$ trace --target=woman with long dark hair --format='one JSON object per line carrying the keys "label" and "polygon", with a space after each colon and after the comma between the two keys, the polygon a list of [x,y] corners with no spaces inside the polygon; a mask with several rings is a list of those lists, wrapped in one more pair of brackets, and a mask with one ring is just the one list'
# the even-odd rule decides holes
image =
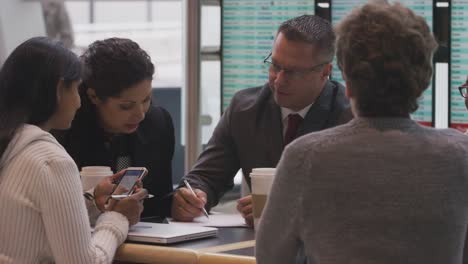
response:
{"label": "woman with long dark hair", "polygon": [[[0,263],[110,263],[118,246],[125,240],[130,223],[135,225],[143,208],[139,201],[146,196],[146,190],[140,190],[133,196],[118,202],[113,201],[99,217],[96,222],[94,234],[91,235],[87,211],[83,197],[79,173],[77,166],[65,150],[48,131],[52,129],[66,129],[70,127],[76,111],[80,106],[80,98],[78,92],[81,76],[81,67],[78,58],[59,43],[43,37],[37,37],[28,40],[17,47],[7,59],[0,72]],[[109,182],[107,196],[113,187]]]}

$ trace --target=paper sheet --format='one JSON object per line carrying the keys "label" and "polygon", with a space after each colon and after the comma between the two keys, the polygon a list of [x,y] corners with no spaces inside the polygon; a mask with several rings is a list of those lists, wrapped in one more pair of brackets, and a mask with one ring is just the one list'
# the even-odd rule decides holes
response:
{"label": "paper sheet", "polygon": [[210,214],[208,218],[202,216],[195,218],[193,222],[181,222],[169,219],[170,224],[193,225],[199,226],[216,227],[249,227],[245,223],[244,218],[239,214]]}

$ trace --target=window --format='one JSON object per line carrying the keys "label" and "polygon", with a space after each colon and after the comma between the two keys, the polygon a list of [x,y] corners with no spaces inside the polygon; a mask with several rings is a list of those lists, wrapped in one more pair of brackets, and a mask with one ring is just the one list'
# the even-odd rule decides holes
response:
{"label": "window", "polygon": [[66,1],[66,5],[75,33],[75,43],[77,53],[81,53],[88,45],[97,40],[113,37],[131,38],[149,53],[156,68],[156,72],[153,83],[153,87],[181,87],[182,83],[182,1],[172,0],[124,1],[84,1]]}

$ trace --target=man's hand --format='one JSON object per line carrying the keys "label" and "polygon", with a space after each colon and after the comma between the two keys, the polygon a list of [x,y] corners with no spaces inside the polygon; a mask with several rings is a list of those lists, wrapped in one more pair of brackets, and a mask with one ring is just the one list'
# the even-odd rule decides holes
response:
{"label": "man's hand", "polygon": [[243,197],[237,201],[237,209],[245,219],[245,223],[249,226],[253,226],[253,211],[252,196],[250,195]]}
{"label": "man's hand", "polygon": [[193,221],[194,218],[203,215],[202,207],[203,209],[207,202],[207,194],[199,189],[194,189],[196,196],[196,198],[193,194],[189,189],[184,187],[177,190],[176,191],[173,198],[172,209],[172,217],[176,220],[188,222]]}

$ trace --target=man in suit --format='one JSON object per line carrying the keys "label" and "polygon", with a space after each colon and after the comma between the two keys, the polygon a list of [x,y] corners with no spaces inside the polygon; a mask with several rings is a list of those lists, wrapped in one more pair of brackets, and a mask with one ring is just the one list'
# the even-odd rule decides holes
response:
{"label": "man in suit", "polygon": [[[175,192],[172,207],[172,216],[177,220],[188,221],[202,214],[202,208],[209,209],[217,204],[222,195],[233,187],[233,179],[238,170],[241,168],[246,181],[250,187],[249,175],[252,169],[258,167],[276,167],[284,148],[292,139],[305,134],[343,124],[352,119],[349,103],[344,94],[344,87],[340,84],[329,80],[335,48],[335,35],[329,22],[319,17],[311,15],[304,15],[283,22],[279,28],[270,54],[264,61],[269,67],[269,82],[262,86],[243,90],[235,95],[220,120],[206,148],[200,156],[192,171],[185,176],[195,190],[196,197],[181,183],[180,188]],[[237,208],[250,226],[253,222],[251,195],[239,199]]]}

